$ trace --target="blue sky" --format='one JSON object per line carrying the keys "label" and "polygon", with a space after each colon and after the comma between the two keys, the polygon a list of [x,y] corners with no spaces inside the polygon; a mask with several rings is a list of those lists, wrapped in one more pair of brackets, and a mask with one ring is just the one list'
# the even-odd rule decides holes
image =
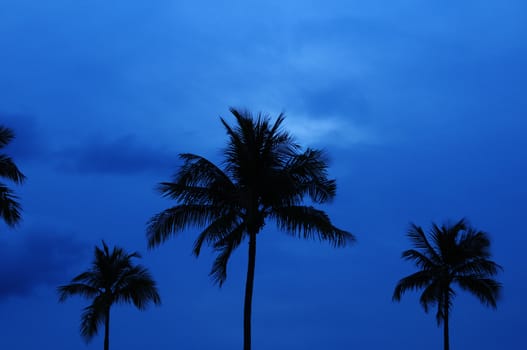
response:
{"label": "blue sky", "polygon": [[441,330],[435,324],[434,313],[425,314],[418,304],[418,294],[409,294],[397,305],[390,301],[396,281],[414,269],[399,258],[408,245],[405,233],[410,221],[422,225],[467,217],[475,226],[491,234],[494,259],[503,266],[504,294],[496,312],[481,306],[475,298],[460,292],[454,305],[451,323],[451,347],[479,349],[514,348],[523,341],[527,270],[524,262],[524,218],[527,211],[527,131],[525,87],[527,76],[527,4],[522,0],[496,1],[265,1],[91,1],[87,2],[18,0],[6,2],[0,14],[0,123],[16,130],[17,138],[8,150],[28,178],[26,185],[16,188],[24,208],[24,221],[16,231],[0,225],[0,323],[2,348],[101,349],[102,337],[85,346],[78,332],[81,298],[58,305],[55,289],[88,266],[94,246],[102,240],[141,252],[158,283],[164,305],[142,313],[130,307],[116,307],[112,315],[112,347],[132,349],[233,349],[242,345],[242,311],[247,248],[242,245],[231,260],[228,280],[221,290],[211,284],[208,274],[214,255],[208,250],[197,260],[190,254],[196,230],[189,230],[154,251],[146,251],[145,223],[151,216],[172,204],[153,191],[158,182],[167,180],[178,169],[178,152],[198,153],[218,162],[226,138],[218,117],[232,121],[227,110],[231,105],[274,115],[286,111],[285,126],[303,145],[324,148],[331,157],[331,175],[337,179],[337,200],[325,207],[337,225],[354,233],[359,240],[354,247],[336,250],[322,243],[296,240],[277,231],[271,223],[259,237],[253,310],[253,349],[332,349],[441,348]]}

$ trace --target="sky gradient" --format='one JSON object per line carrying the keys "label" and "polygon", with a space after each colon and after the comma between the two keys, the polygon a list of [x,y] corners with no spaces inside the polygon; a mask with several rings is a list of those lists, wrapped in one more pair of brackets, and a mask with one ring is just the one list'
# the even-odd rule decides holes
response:
{"label": "sky gradient", "polygon": [[498,278],[505,287],[496,312],[483,306],[473,296],[460,292],[455,301],[450,325],[452,349],[513,349],[524,342],[527,278],[524,254],[527,201],[527,128],[525,88],[527,77],[527,4],[524,0],[438,1],[229,1],[121,1],[7,0],[0,11],[0,123],[15,130],[17,137],[7,150],[28,178],[24,186],[13,186],[22,200],[24,221],[13,231],[0,222],[0,349],[101,349],[102,335],[86,346],[78,333],[80,310],[87,302],[77,297],[59,305],[55,289],[89,266],[94,245],[102,241],[141,252],[159,286],[163,305],[141,313],[128,305],[113,308],[111,346],[116,349],[234,349],[242,347],[242,313],[248,245],[242,244],[230,261],[227,281],[220,290],[207,277],[215,254],[206,249],[197,260],[190,254],[197,230],[188,230],[155,250],[146,250],[145,225],[150,217],[173,204],[154,191],[158,182],[169,180],[179,166],[178,153],[198,153],[218,163],[227,138],[218,117],[234,122],[227,109],[231,106],[269,113],[273,117],[285,111],[285,126],[303,146],[324,148],[331,159],[330,173],[337,181],[337,198],[325,208],[337,226],[355,233],[358,242],[350,248],[334,249],[327,244],[290,238],[268,223],[258,240],[253,311],[253,349],[440,349],[442,337],[432,312],[426,315],[418,303],[418,293],[408,293],[398,305],[390,301],[396,282],[414,269],[399,256],[410,244],[405,234],[410,221],[427,228],[430,223],[467,218],[474,226],[491,234],[493,259],[505,268]]}

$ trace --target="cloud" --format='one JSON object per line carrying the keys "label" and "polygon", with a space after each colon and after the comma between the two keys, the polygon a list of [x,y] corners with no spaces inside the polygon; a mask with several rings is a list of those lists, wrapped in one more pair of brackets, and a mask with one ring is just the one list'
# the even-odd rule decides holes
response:
{"label": "cloud", "polygon": [[340,117],[333,117],[329,116],[325,118],[299,117],[289,118],[287,127],[295,137],[297,137],[303,144],[307,145],[314,144],[318,146],[335,146],[345,148],[359,144],[370,144],[378,142],[378,138],[374,132],[365,127],[361,127],[350,120],[346,120]]}
{"label": "cloud", "polygon": [[81,145],[68,148],[58,152],[59,160],[58,167],[67,171],[85,173],[102,173],[122,175],[127,175],[160,170],[164,172],[173,170],[174,164],[177,160],[177,154],[167,150],[163,150],[141,143],[132,134],[109,141],[105,140],[95,140],[87,142]]}
{"label": "cloud", "polygon": [[60,283],[69,280],[70,268],[86,257],[89,250],[87,245],[71,236],[53,234],[49,232],[16,232],[17,236],[3,237],[0,241],[0,283],[0,300],[16,296],[27,296],[32,294],[36,288],[41,286],[54,287]]}

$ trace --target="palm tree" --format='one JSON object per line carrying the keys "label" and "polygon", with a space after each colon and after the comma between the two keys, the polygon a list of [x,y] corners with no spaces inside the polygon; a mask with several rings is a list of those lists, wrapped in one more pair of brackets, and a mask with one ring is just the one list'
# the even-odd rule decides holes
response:
{"label": "palm tree", "polygon": [[92,300],[91,304],[83,309],[80,328],[81,336],[88,342],[97,334],[99,326],[104,322],[105,326],[104,349],[109,350],[110,309],[113,304],[124,303],[133,303],[139,310],[144,310],[151,301],[158,306],[161,302],[155,282],[146,268],[140,265],[134,265],[132,259],[140,258],[140,254],[136,252],[129,254],[119,247],[114,247],[111,252],[103,240],[102,244],[103,248],[95,247],[95,258],[90,269],[73,278],[70,284],[58,287],[59,301],[63,302],[72,295],[79,295]]}
{"label": "palm tree", "polygon": [[162,182],[159,189],[163,196],[176,200],[178,204],[157,214],[148,222],[147,235],[149,247],[157,246],[167,239],[191,226],[196,226],[202,229],[194,244],[193,253],[198,256],[204,242],[212,246],[218,253],[210,273],[213,281],[221,286],[227,278],[227,263],[233,251],[248,237],[248,263],[245,292],[244,315],[244,350],[251,350],[251,314],[255,267],[257,234],[261,232],[267,219],[274,219],[279,229],[291,235],[328,241],[334,246],[341,247],[355,239],[351,234],[334,226],[325,212],[303,204],[304,196],[309,197],[313,203],[324,203],[332,199],[336,192],[336,181],[328,178],[326,159],[321,151],[307,148],[304,152],[290,135],[280,129],[285,117],[281,113],[272,125],[269,118],[260,114],[254,119],[249,112],[230,109],[237,122],[237,126],[230,126],[221,118],[229,139],[228,144],[223,153],[223,170],[203,157],[192,154],[180,154],[184,163],[171,182]]}
{"label": "palm tree", "polygon": [[456,294],[452,288],[455,285],[473,294],[485,305],[495,308],[501,288],[501,284],[492,278],[502,268],[490,259],[490,241],[487,234],[468,225],[465,220],[461,220],[453,225],[444,225],[439,227],[434,223],[427,237],[421,227],[412,224],[407,234],[415,248],[402,252],[402,258],[413,262],[420,270],[400,280],[395,288],[392,299],[399,302],[402,295],[409,290],[424,289],[419,302],[427,313],[430,305],[437,306],[436,319],[439,327],[443,322],[444,330],[444,349],[449,350],[449,317],[453,300]]}
{"label": "palm tree", "polygon": [[[21,219],[20,211],[21,207],[17,200],[17,196],[4,184],[0,182],[0,216],[8,226],[14,227]],[[25,178],[24,174],[20,171],[14,162],[9,156],[0,153],[0,177],[5,178],[12,181],[16,184],[20,184],[24,182]],[[14,138],[14,134],[12,130],[3,126],[0,126],[0,149],[1,149],[8,145]]]}

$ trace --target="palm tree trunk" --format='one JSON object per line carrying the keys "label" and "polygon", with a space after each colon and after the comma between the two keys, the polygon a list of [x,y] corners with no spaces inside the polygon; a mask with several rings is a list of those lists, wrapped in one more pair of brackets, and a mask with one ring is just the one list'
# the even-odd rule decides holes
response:
{"label": "palm tree trunk", "polygon": [[445,294],[444,301],[444,318],[443,322],[444,328],[444,350],[448,350],[450,349],[449,342],[449,299],[448,290]]}
{"label": "palm tree trunk", "polygon": [[109,350],[109,340],[110,322],[110,308],[108,307],[106,312],[105,325],[104,347],[104,350]]}
{"label": "palm tree trunk", "polygon": [[251,321],[252,303],[254,280],[255,265],[256,251],[256,232],[249,232],[249,246],[248,267],[246,281],[245,295],[244,312],[244,350],[251,350]]}

